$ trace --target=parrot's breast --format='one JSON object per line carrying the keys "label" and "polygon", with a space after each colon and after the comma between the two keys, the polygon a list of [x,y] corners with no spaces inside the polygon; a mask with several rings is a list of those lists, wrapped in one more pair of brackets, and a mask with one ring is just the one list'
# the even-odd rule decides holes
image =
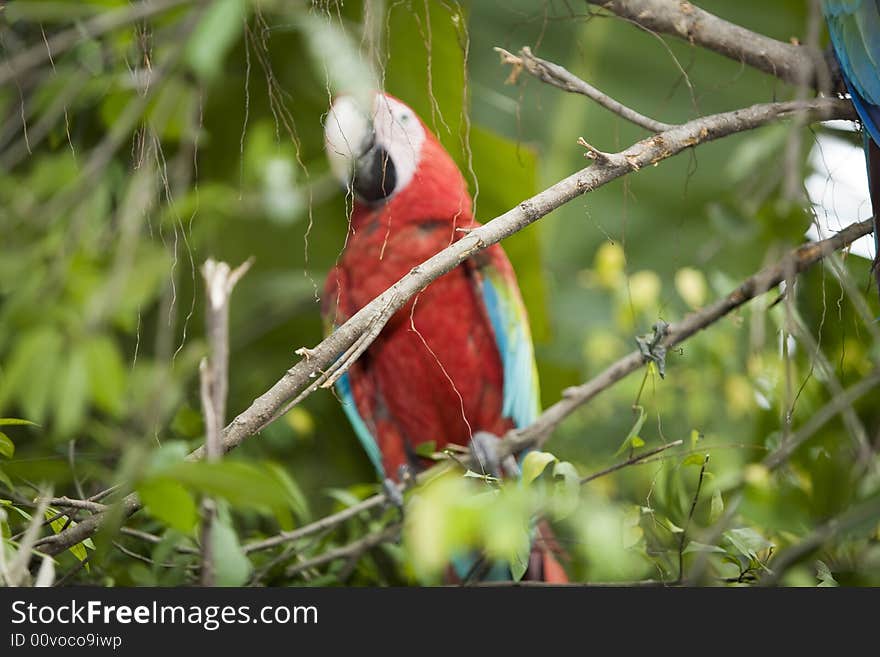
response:
{"label": "parrot's breast", "polygon": [[[491,325],[473,279],[473,265],[464,264],[436,280],[398,311],[368,350],[349,371],[354,398],[361,415],[379,444],[387,477],[396,478],[400,464],[418,465],[415,446],[432,440],[439,449],[450,443],[467,445],[473,433],[482,430],[501,435],[514,424],[502,416],[504,373]],[[456,220],[407,222],[395,227],[393,218],[379,213],[369,221],[362,221],[350,237],[344,254],[328,282],[328,294],[334,294],[339,313],[349,317],[426,259],[444,248],[463,234],[455,231]]]}

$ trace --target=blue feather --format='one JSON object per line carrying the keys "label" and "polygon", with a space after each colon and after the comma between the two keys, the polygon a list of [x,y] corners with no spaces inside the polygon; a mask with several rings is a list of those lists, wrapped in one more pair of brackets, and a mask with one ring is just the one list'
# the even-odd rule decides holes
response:
{"label": "blue feather", "polygon": [[338,380],[335,385],[336,390],[342,402],[343,409],[354,429],[357,436],[378,473],[380,480],[384,479],[385,475],[380,448],[357,409],[350,383],[349,375],[346,371]]}
{"label": "blue feather", "polygon": [[855,108],[867,131],[875,143],[880,144],[880,0],[823,0],[822,4],[835,54],[841,67],[841,72]]}
{"label": "blue feather", "polygon": [[511,291],[504,289],[504,282],[484,268],[481,283],[482,296],[494,333],[504,372],[504,382],[502,416],[512,418],[516,427],[521,428],[533,423],[540,411],[539,391],[532,342],[525,310],[520,299]]}

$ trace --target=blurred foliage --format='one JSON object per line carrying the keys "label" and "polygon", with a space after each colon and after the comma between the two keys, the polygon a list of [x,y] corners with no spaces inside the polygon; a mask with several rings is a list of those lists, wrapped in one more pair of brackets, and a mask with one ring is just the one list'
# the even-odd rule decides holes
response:
{"label": "blurred foliage", "polygon": [[[837,257],[802,276],[781,303],[770,293],[702,332],[668,355],[665,380],[649,367],[599,396],[559,427],[546,452],[530,454],[522,484],[447,474],[408,494],[403,541],[377,546],[359,558],[285,573],[293,565],[381,529],[398,511],[359,514],[339,528],[288,546],[249,552],[245,545],[356,503],[377,490],[373,471],[332,394],[317,392],[219,463],[187,463],[182,457],[204,439],[198,392],[198,361],[205,353],[200,265],[209,255],[236,264],[255,255],[255,263],[232,297],[229,413],[244,409],[292,364],[295,349],[320,341],[319,300],[323,278],[340,253],[346,233],[346,199],[327,173],[320,121],[336,89],[362,85],[373,60],[382,86],[414,107],[459,162],[475,194],[478,219],[486,221],[586,163],[576,137],[613,152],[645,136],[639,129],[585,100],[522,77],[510,86],[492,46],[514,51],[525,45],[643,113],[671,122],[795,95],[793,89],[731,61],[590,12],[586,3],[416,1],[361,3],[242,0],[161,4],[165,9],[75,42],[18,71],[21,56],[104,15],[123,16],[141,6],[124,0],[66,3],[17,0],[0,12],[0,46],[16,77],[0,89],[0,417],[0,525],[8,558],[19,549],[41,484],[50,483],[55,494],[86,499],[114,483],[136,489],[147,507],[127,524],[153,538],[108,529],[57,558],[56,572],[74,582],[108,585],[177,585],[197,578],[199,497],[210,494],[221,501],[214,539],[219,582],[312,585],[436,582],[448,558],[470,547],[519,564],[534,515],[552,520],[572,579],[582,581],[676,580],[702,558],[704,583],[748,583],[773,570],[773,556],[852,506],[880,495],[879,461],[873,452],[856,459],[859,432],[876,448],[880,414],[872,391],[815,430],[782,466],[771,471],[759,462],[878,365],[880,334],[867,260]],[[805,200],[785,193],[785,147],[797,135],[809,149],[821,127],[777,125],[715,142],[578,199],[504,242],[518,273],[536,341],[544,405],[632,350],[658,319],[672,322],[731,290],[744,278],[801,242],[812,215]],[[796,585],[880,584],[880,534],[875,516],[805,555],[781,580]],[[786,41],[805,33],[807,2],[705,1],[700,6],[763,33]],[[577,479],[677,439],[685,444],[581,486]],[[48,512],[56,533],[86,514]],[[805,148],[795,175],[807,175]]]}

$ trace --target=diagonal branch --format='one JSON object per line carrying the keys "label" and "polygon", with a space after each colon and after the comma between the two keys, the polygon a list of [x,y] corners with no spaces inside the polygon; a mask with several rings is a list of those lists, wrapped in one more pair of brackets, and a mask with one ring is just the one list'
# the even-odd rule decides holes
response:
{"label": "diagonal branch", "polygon": [[502,64],[512,64],[515,71],[511,74],[514,78],[519,67],[541,81],[568,92],[585,96],[628,121],[653,133],[666,131],[672,129],[674,125],[661,122],[646,116],[626,106],[573,74],[562,66],[535,56],[528,47],[523,47],[517,56],[501,48],[496,47],[495,51],[501,55]]}
{"label": "diagonal branch", "polygon": [[[811,100],[761,104],[729,112],[701,117],[641,141],[618,153],[606,155],[471,232],[415,268],[355,314],[315,348],[303,350],[304,357],[265,393],[256,399],[225,428],[221,439],[223,452],[233,449],[270,423],[289,402],[302,392],[317,389],[316,380],[356,343],[359,349],[373,340],[364,340],[364,333],[377,334],[387,319],[419,291],[475,254],[521,230],[566,203],[624,176],[660,162],[695,146],[796,116],[812,121],[855,117],[850,102],[837,99],[820,98]],[[573,410],[619,379],[643,365],[642,356],[637,352],[625,358],[617,368],[602,374],[608,380],[599,388],[592,382],[569,391],[566,397],[545,412],[532,427],[511,437],[503,447],[509,454],[531,444],[543,444],[554,427]],[[104,514],[95,514],[63,532],[41,539],[48,553],[57,554],[94,534],[102,523]],[[801,248],[803,268],[871,230],[870,221],[850,227],[827,240]],[[712,322],[689,318],[680,324],[666,342],[666,346],[676,344]],[[757,282],[753,281],[750,288],[738,291],[723,303],[731,304],[729,309],[720,308],[715,319],[754,296]],[[129,494],[121,501],[124,517],[141,508],[136,494]],[[204,446],[188,455],[192,460],[204,458]]]}

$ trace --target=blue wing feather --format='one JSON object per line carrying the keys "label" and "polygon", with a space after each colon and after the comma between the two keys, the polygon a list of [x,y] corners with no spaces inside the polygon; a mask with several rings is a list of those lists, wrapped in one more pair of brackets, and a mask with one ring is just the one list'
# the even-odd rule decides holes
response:
{"label": "blue wing feather", "polygon": [[880,0],[823,0],[822,5],[827,22],[831,39],[846,85],[858,114],[874,142],[880,144]]}
{"label": "blue wing feather", "polygon": [[341,400],[343,409],[364,449],[378,472],[380,480],[385,478],[381,452],[375,439],[358,411],[354,398],[348,373],[347,372],[340,377],[335,386],[336,390]]}
{"label": "blue wing feather", "polygon": [[502,415],[511,418],[519,429],[532,424],[540,412],[539,390],[532,341],[525,309],[519,296],[514,290],[507,289],[500,275],[491,273],[485,267],[480,282],[482,297],[492,326],[504,370],[504,382]]}

